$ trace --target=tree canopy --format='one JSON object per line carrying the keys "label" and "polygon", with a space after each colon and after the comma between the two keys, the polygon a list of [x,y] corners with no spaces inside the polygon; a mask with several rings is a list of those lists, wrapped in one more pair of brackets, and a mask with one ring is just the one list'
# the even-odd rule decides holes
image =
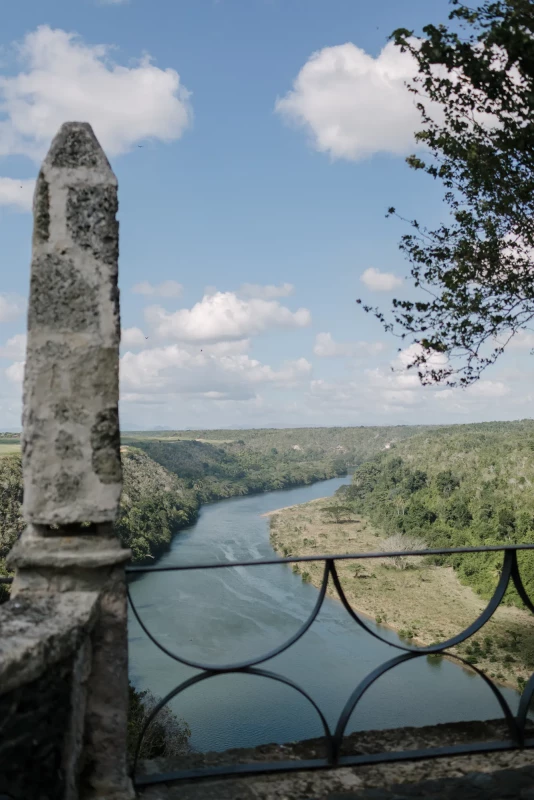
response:
{"label": "tree canopy", "polygon": [[[415,95],[423,126],[415,138],[422,146],[421,154],[408,156],[407,164],[442,183],[449,218],[432,231],[417,220],[409,221],[413,231],[403,236],[399,246],[409,260],[411,274],[421,299],[394,299],[388,316],[381,310],[364,304],[364,309],[377,317],[387,331],[399,332],[404,340],[408,335],[416,345],[409,367],[417,369],[422,383],[437,382],[466,386],[477,380],[484,369],[496,361],[514,334],[527,329],[534,316],[534,5],[531,0],[487,0],[474,8],[453,0],[448,25],[426,25],[420,38],[408,29],[397,29],[391,37],[401,51],[411,53],[419,69],[408,89]],[[398,215],[393,207],[388,213]]]}

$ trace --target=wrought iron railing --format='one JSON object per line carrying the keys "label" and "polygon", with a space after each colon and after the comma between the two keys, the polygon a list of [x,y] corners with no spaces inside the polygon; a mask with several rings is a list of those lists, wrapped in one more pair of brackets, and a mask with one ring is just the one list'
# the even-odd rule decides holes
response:
{"label": "wrought iron railing", "polygon": [[[318,555],[220,563],[168,566],[133,566],[126,568],[129,575],[150,572],[206,570],[313,562],[324,562],[323,578],[315,605],[309,617],[296,633],[279,646],[254,658],[224,665],[205,664],[176,654],[158,640],[145,625],[128,590],[128,595],[132,610],[141,628],[153,643],[170,658],[202,672],[179,684],[160,701],[146,719],[138,740],[133,769],[136,786],[145,786],[164,782],[251,774],[326,769],[336,766],[353,766],[374,763],[526,748],[534,748],[534,738],[528,738],[527,719],[534,690],[534,673],[525,684],[515,716],[497,685],[478,667],[447,650],[468,639],[481,629],[494,614],[511,582],[527,608],[534,614],[534,606],[523,585],[517,559],[517,551],[534,550],[534,545],[504,545],[498,546],[365,553],[341,555]],[[240,673],[268,678],[292,688],[307,700],[316,711],[323,728],[326,746],[326,757],[309,760],[297,760],[211,766],[199,769],[179,769],[164,773],[135,776],[143,739],[149,726],[163,707],[185,690],[215,676],[230,673]],[[349,719],[372,684],[392,669],[410,660],[433,654],[441,654],[452,658],[478,674],[487,685],[500,705],[509,734],[507,740],[466,743],[444,747],[368,754],[342,755],[342,744]],[[417,647],[404,642],[386,639],[352,608],[344,592],[336,567],[337,561],[424,556],[440,556],[485,552],[504,552],[503,564],[497,587],[485,609],[475,621],[459,634],[443,642],[425,647]],[[330,729],[324,714],[312,697],[301,687],[286,677],[258,666],[288,649],[304,635],[316,618],[322,606],[331,578],[343,605],[354,621],[370,635],[403,652],[377,667],[360,682],[347,700],[334,730]]]}

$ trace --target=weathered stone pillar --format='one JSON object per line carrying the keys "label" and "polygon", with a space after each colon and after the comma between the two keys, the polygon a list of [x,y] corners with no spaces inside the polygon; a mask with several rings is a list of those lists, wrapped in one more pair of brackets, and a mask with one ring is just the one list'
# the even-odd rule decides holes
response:
{"label": "weathered stone pillar", "polygon": [[112,525],[118,511],[122,482],[118,412],[119,328],[117,182],[104,153],[88,123],[65,123],[54,139],[40,171],[34,195],[34,224],[24,394],[22,450],[26,530],[10,554],[9,561],[16,570],[11,596],[64,592],[99,592],[99,614],[92,637],[92,653],[85,702],[76,701],[72,715],[84,715],[75,787],[70,789],[69,800],[100,798],[123,800],[134,796],[127,772],[126,744],[128,689],[127,662],[127,620],[124,563],[131,556],[113,534]]}

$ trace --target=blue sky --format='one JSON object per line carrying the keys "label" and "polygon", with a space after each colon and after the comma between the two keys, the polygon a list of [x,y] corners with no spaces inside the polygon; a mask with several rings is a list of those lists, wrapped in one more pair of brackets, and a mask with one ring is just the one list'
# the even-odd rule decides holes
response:
{"label": "blue sky", "polygon": [[446,19],[447,0],[376,0],[375,4],[348,0],[130,0],[126,2],[28,0],[14,6],[0,33],[0,232],[4,267],[0,284],[0,429],[18,426],[24,355],[25,299],[28,293],[33,181],[52,136],[65,119],[89,120],[107,153],[119,180],[121,240],[120,277],[123,334],[121,372],[122,426],[218,427],[236,425],[311,424],[347,425],[469,421],[528,417],[531,395],[528,334],[469,392],[419,387],[412,375],[401,372],[408,358],[397,352],[399,344],[354,304],[357,296],[387,308],[392,297],[409,293],[408,267],[396,247],[404,226],[384,217],[389,204],[432,225],[444,214],[438,188],[405,166],[419,118],[404,84],[414,69],[386,40],[398,25],[413,28]]}

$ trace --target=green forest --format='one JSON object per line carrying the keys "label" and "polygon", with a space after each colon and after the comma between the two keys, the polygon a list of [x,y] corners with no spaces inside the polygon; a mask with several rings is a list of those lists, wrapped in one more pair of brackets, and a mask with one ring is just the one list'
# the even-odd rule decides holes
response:
{"label": "green forest", "polygon": [[[521,421],[506,423],[487,423],[427,429],[409,440],[395,443],[386,451],[370,459],[355,470],[352,483],[342,494],[344,504],[348,502],[375,526],[387,534],[399,533],[422,539],[429,548],[440,548],[534,542],[534,421]],[[462,554],[436,558],[437,563],[451,563],[462,582],[470,586],[482,597],[488,598],[495,588],[503,558],[502,553]],[[523,581],[528,592],[534,597],[534,553],[520,553],[518,559]],[[508,590],[505,600],[521,606],[521,601],[515,590]]]}

